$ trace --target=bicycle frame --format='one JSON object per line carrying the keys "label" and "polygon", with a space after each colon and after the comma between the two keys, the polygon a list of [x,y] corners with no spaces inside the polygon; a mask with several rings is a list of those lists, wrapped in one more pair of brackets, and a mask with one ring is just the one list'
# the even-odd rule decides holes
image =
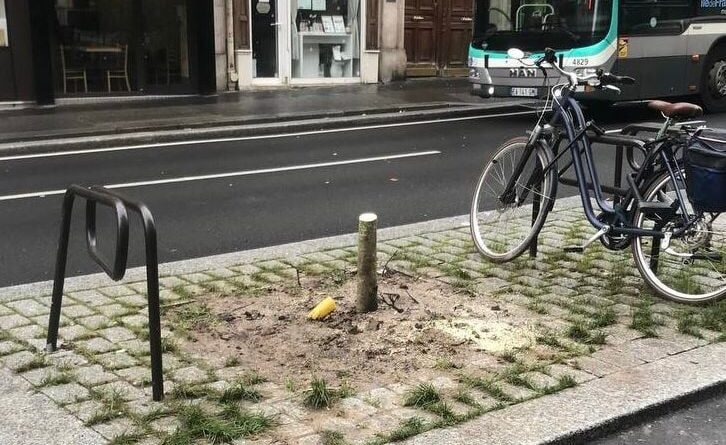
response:
{"label": "bicycle frame", "polygon": [[[588,130],[591,124],[586,121],[579,103],[570,96],[570,90],[563,87],[561,97],[553,103],[554,113],[547,126],[538,125],[532,133],[523,156],[516,167],[500,199],[504,203],[514,203],[516,192],[515,185],[530,157],[536,149],[536,144],[543,140],[553,149],[554,157],[546,167],[535,169],[528,181],[523,193],[524,198],[551,168],[556,170],[558,180],[570,167],[574,167],[577,185],[587,220],[598,230],[606,229],[609,234],[617,236],[624,235],[629,237],[646,236],[660,239],[665,236],[665,231],[642,229],[628,225],[637,206],[633,206],[622,226],[611,226],[597,218],[592,204],[589,190],[592,189],[597,204],[604,214],[615,217],[632,203],[639,203],[644,201],[639,192],[639,188],[653,172],[653,168],[660,161],[667,170],[675,186],[680,175],[680,169],[671,145],[664,136],[667,124],[646,152],[641,168],[637,169],[635,175],[627,177],[630,188],[623,194],[617,192],[612,189],[614,194],[622,199],[623,206],[617,209],[606,202],[592,152],[592,147]],[[688,214],[681,191],[678,187],[674,187],[677,199],[669,210],[676,212],[679,208],[684,216]],[[572,160],[561,170],[557,170],[557,162],[567,152],[571,153]],[[671,234],[676,237],[685,232],[698,218],[693,218]],[[560,151],[559,146],[564,139],[569,144]],[[557,129],[564,128],[564,135]],[[555,142],[547,141],[548,137]]]}

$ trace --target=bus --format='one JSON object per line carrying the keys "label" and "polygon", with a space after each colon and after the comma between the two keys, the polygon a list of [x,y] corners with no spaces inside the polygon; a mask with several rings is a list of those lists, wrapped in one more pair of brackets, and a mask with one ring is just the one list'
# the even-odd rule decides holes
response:
{"label": "bus", "polygon": [[557,50],[558,62],[563,68],[585,74],[601,69],[620,75],[627,75],[636,78],[635,85],[622,87],[622,94],[614,99],[612,94],[580,86],[579,98],[591,103],[659,98],[673,96],[698,95],[708,111],[726,111],[726,0],[476,0],[475,7],[473,37],[469,49],[469,80],[472,84],[472,94],[484,97],[544,97],[551,85],[562,80],[554,69],[549,69],[547,81],[537,68],[506,57],[508,48],[518,48],[530,54],[531,60],[539,58],[547,47]]}

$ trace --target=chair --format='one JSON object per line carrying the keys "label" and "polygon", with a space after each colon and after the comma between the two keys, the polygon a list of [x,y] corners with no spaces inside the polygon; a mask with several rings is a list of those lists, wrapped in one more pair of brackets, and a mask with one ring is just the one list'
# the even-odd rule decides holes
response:
{"label": "chair", "polygon": [[128,74],[128,45],[124,45],[121,47],[122,57],[123,63],[122,68],[117,69],[113,69],[107,70],[107,80],[108,92],[112,92],[112,79],[120,79],[124,80],[126,85],[127,91],[131,91],[129,79]]}
{"label": "chair", "polygon": [[[73,66],[78,61],[78,57],[72,57],[70,63],[66,58],[66,49],[64,45],[60,45],[62,70],[63,74],[63,90],[64,94],[67,94],[67,89],[68,81],[73,81],[75,86],[75,81],[82,81],[84,86],[84,92],[88,93],[88,87],[86,69],[81,67]],[[71,51],[71,55],[78,54]]]}

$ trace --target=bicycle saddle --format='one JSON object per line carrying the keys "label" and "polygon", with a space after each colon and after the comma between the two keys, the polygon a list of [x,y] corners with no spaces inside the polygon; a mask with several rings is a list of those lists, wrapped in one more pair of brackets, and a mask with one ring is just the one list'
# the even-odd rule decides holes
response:
{"label": "bicycle saddle", "polygon": [[700,106],[693,104],[684,102],[672,103],[659,100],[655,100],[648,103],[649,108],[659,111],[667,117],[678,119],[695,117],[703,115],[703,110]]}

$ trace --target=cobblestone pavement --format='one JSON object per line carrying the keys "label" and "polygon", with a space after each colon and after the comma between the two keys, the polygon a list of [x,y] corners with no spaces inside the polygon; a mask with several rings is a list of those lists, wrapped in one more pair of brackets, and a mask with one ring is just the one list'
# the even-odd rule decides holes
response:
{"label": "cobblestone pavement", "polygon": [[[168,444],[232,442],[238,444],[371,444],[403,439],[433,428],[448,426],[619,371],[723,340],[726,329],[726,306],[685,307],[650,296],[634,266],[629,251],[611,252],[596,244],[583,254],[563,253],[560,246],[577,243],[593,232],[576,209],[556,208],[542,232],[539,258],[523,257],[507,264],[487,263],[476,254],[466,226],[379,242],[379,262],[389,261],[388,268],[423,279],[445,281],[462,293],[462,298],[487,297],[503,310],[525,312],[536,329],[536,338],[529,344],[495,354],[483,352],[476,373],[443,363],[431,367],[429,381],[406,381],[357,393],[354,387],[325,416],[312,423],[313,412],[304,406],[302,391],[229,361],[190,355],[177,346],[177,327],[164,318],[164,363],[167,395],[164,403],[151,402],[145,287],[145,282],[132,282],[68,292],[64,300],[60,338],[65,347],[52,354],[43,353],[50,302],[50,295],[8,295],[0,299],[0,361],[50,399],[115,444]],[[270,284],[296,286],[297,269],[308,275],[331,275],[355,266],[355,247],[343,247],[281,259],[162,277],[162,305],[171,308],[215,290],[231,292],[259,288],[259,299]]]}

